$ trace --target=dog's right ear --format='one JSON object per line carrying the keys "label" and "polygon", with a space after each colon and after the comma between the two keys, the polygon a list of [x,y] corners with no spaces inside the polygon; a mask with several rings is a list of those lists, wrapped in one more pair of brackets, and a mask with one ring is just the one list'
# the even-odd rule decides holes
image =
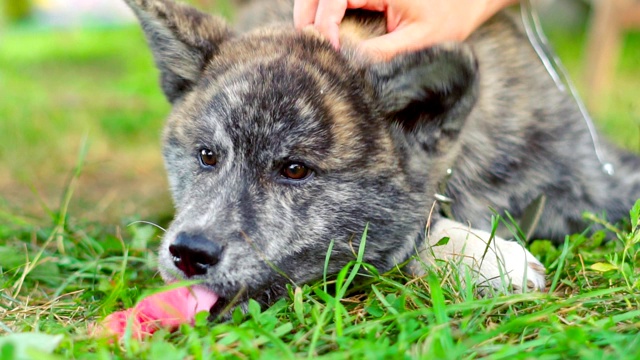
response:
{"label": "dog's right ear", "polygon": [[155,61],[161,73],[161,84],[164,92],[169,101],[173,103],[190,91],[201,75],[207,63],[218,51],[221,44],[233,35],[222,19],[203,13],[191,7],[168,0],[125,0],[135,13],[139,20],[153,53]]}

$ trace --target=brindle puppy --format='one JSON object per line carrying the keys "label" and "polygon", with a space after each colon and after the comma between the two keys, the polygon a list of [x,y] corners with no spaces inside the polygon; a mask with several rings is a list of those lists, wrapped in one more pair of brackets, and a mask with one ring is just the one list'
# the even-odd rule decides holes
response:
{"label": "brindle puppy", "polygon": [[[534,237],[555,238],[584,229],[582,211],[606,212],[611,219],[620,219],[640,195],[640,158],[608,147],[605,154],[618,170],[613,177],[601,172],[587,129],[573,101],[558,90],[534,54],[517,20],[505,13],[499,14],[464,43],[438,46],[399,55],[386,63],[369,63],[355,52],[354,41],[384,33],[384,19],[375,13],[355,12],[348,16],[342,27],[342,51],[337,51],[315,31],[296,32],[290,23],[261,26],[245,33],[232,31],[222,20],[168,0],[126,0],[139,18],[161,73],[163,91],[173,106],[164,134],[164,154],[177,213],[160,249],[160,271],[167,281],[183,278],[197,279],[223,299],[211,310],[214,314],[235,298],[242,307],[250,297],[266,304],[283,295],[286,283],[305,283],[322,277],[328,245],[335,240],[328,271],[334,274],[355,256],[363,231],[368,224],[365,260],[383,272],[417,254],[424,262],[456,258],[476,271],[478,283],[499,288],[506,283],[516,290],[545,288],[544,268],[522,245],[489,235],[491,210],[520,217],[530,202],[544,194],[548,200]],[[240,24],[292,19],[286,2],[256,4]],[[441,216],[435,195],[443,185],[452,200],[452,219]],[[432,246],[445,236],[450,238],[446,245]],[[454,170],[447,182],[447,169]]]}

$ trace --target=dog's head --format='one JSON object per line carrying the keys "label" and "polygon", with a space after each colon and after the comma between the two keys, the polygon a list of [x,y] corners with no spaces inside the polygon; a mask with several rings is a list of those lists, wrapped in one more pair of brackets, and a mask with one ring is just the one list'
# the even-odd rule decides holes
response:
{"label": "dog's head", "polygon": [[367,64],[354,60],[348,49],[340,53],[314,32],[297,32],[290,26],[268,28],[241,35],[231,32],[222,20],[165,0],[127,0],[139,17],[161,73],[162,87],[173,108],[164,132],[164,155],[177,213],[160,249],[160,269],[166,281],[187,278],[203,280],[204,285],[225,300],[255,298],[265,304],[282,295],[286,282],[303,283],[322,277],[329,244],[334,241],[327,272],[335,273],[355,257],[363,231],[368,226],[365,260],[383,271],[408,258],[421,245],[436,186],[443,177],[455,141],[475,99],[476,61],[469,50],[460,46],[436,48],[400,55],[386,63]]}

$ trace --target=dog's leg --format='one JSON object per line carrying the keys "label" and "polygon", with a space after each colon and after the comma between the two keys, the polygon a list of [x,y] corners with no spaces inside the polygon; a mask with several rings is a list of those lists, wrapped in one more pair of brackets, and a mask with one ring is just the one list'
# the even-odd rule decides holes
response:
{"label": "dog's leg", "polygon": [[[446,260],[460,263],[470,268],[476,275],[476,283],[482,287],[490,286],[496,289],[506,289],[511,291],[520,292],[524,290],[545,290],[545,270],[543,265],[526,249],[515,241],[509,241],[496,237],[491,238],[491,234],[484,231],[472,229],[467,225],[447,219],[443,219],[436,222],[430,229],[428,239],[429,245],[421,255],[422,260],[432,264],[437,260]],[[444,238],[449,238],[449,241],[440,241]]]}

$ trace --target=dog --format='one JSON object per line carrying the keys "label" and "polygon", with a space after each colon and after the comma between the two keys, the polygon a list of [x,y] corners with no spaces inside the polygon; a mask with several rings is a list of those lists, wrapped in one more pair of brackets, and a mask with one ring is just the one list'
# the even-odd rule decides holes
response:
{"label": "dog", "polygon": [[419,275],[426,265],[441,259],[459,262],[472,271],[478,286],[517,291],[545,290],[545,268],[522,244],[494,235],[491,220],[493,213],[521,218],[534,200],[546,197],[533,237],[553,240],[586,228],[582,212],[606,213],[610,220],[622,219],[640,195],[640,158],[603,143],[603,155],[616,167],[614,176],[602,172],[590,135],[574,100],[557,88],[530,46],[521,24],[508,12],[499,13],[463,43],[439,45],[398,55],[386,62],[373,62],[357,52],[358,40],[384,34],[385,24],[382,15],[363,11],[349,12],[341,26],[341,51],[313,30],[296,31],[291,22],[291,1],[250,2],[237,30],[221,19],[169,0],[126,0],[139,19],[160,72],[162,89],[173,107],[165,126],[163,153],[176,210],[175,218],[165,235],[159,251],[160,272],[167,283],[183,279],[198,280],[221,299],[211,309],[212,317],[231,307],[245,308],[250,298],[266,306],[286,294],[286,285],[307,283],[337,272],[356,257],[366,228],[365,261],[383,272],[403,263],[406,270]]}

